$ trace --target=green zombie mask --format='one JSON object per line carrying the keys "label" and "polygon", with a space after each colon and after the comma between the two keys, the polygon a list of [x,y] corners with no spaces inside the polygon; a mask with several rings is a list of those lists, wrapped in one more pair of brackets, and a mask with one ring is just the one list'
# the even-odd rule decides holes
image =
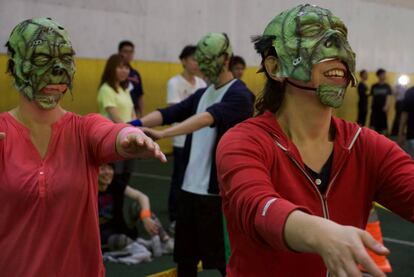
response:
{"label": "green zombie mask", "polygon": [[[279,62],[279,69],[277,73],[277,77],[285,77],[305,82],[309,82],[311,79],[313,65],[325,61],[333,59],[337,59],[343,62],[346,66],[348,70],[348,84],[344,86],[339,86],[324,84],[315,89],[318,96],[323,104],[333,107],[338,107],[342,104],[346,87],[351,82],[354,87],[356,83],[355,72],[355,55],[350,46],[347,40],[347,29],[342,21],[328,10],[312,5],[307,4],[298,6],[283,12],[274,18],[267,26],[260,40],[270,39],[273,47],[275,48]],[[256,41],[256,49],[260,51],[260,42]]]}
{"label": "green zombie mask", "polygon": [[232,54],[232,49],[230,45],[229,39],[225,33],[209,33],[205,36],[198,42],[195,57],[198,63],[200,69],[207,79],[213,84],[217,84],[219,76],[223,69],[225,61],[225,53],[230,58]]}
{"label": "green zombie mask", "polygon": [[38,18],[23,21],[14,28],[7,43],[9,60],[17,89],[28,99],[35,102],[43,109],[53,109],[57,104],[67,89],[71,89],[73,77],[75,71],[74,58],[74,52],[67,31],[56,22],[48,18]]}

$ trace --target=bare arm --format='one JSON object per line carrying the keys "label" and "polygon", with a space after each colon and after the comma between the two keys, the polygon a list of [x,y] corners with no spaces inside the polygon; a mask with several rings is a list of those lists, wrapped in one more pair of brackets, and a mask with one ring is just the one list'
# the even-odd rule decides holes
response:
{"label": "bare arm", "polygon": [[126,186],[126,188],[123,194],[133,200],[137,201],[142,210],[151,210],[150,207],[150,202],[148,196],[138,190],[135,189],[129,186]]}
{"label": "bare arm", "polygon": [[155,139],[159,139],[163,138],[172,137],[180,135],[184,135],[189,134],[195,131],[200,129],[211,125],[214,123],[214,119],[212,115],[208,112],[204,112],[192,116],[186,120],[171,127],[161,131],[149,129],[144,130],[147,134]]}
{"label": "bare arm", "polygon": [[316,253],[321,255],[330,273],[336,276],[362,276],[358,267],[360,263],[372,276],[379,277],[384,277],[386,276],[377,266],[369,256],[365,248],[366,247],[370,249],[377,254],[382,255],[386,255],[390,252],[386,248],[374,240],[369,233],[360,229],[349,226],[343,226],[329,220],[319,217],[310,215],[297,210],[291,213],[287,218],[284,230],[284,234],[286,242],[293,250],[304,252]]}
{"label": "bare arm", "polygon": [[383,109],[385,111],[383,112],[388,112],[390,107],[391,99],[391,95],[389,95],[386,97],[386,101]]}
{"label": "bare arm", "polygon": [[[141,207],[141,211],[146,211],[150,212],[150,202],[148,196],[138,190],[135,189],[127,185],[123,194],[133,200],[137,201],[140,207]],[[159,231],[159,227],[155,221],[154,221],[149,212],[149,216],[144,217],[140,216],[141,219],[147,232],[151,235],[156,235]]]}
{"label": "bare arm", "polygon": [[400,122],[398,136],[397,140],[399,145],[402,146],[403,146],[405,140],[404,136],[406,129],[408,117],[408,113],[406,112],[402,112],[400,120]]}
{"label": "bare arm", "polygon": [[157,126],[162,125],[163,121],[163,118],[161,113],[157,110],[156,110],[143,117],[140,119],[142,124],[142,126],[149,127],[153,127]]}
{"label": "bare arm", "polygon": [[120,118],[118,109],[114,107],[108,107],[106,108],[105,108],[107,112],[108,113],[111,120],[115,123],[124,123],[121,118]]}

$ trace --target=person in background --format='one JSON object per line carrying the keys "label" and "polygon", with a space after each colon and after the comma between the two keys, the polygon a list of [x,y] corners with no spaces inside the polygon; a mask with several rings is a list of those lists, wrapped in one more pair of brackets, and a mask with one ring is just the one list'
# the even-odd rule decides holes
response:
{"label": "person in background", "polygon": [[[179,56],[183,69],[182,73],[175,76],[170,79],[167,84],[167,104],[170,106],[177,104],[191,95],[200,88],[206,87],[204,80],[195,75],[200,71],[195,56],[196,46],[192,45],[187,45],[182,50]],[[170,230],[174,232],[174,228],[177,214],[177,192],[179,189],[181,184],[179,182],[183,175],[185,170],[184,165],[183,154],[186,135],[173,137],[173,143],[174,165],[169,194],[168,202],[169,218],[171,223]]]}
{"label": "person in background", "polygon": [[238,79],[242,79],[243,74],[246,68],[246,64],[244,59],[240,56],[233,56],[230,63],[230,69],[234,77]]}
{"label": "person in background", "polygon": [[144,93],[143,88],[142,80],[140,75],[138,71],[131,66],[131,64],[134,58],[135,46],[131,41],[125,40],[119,43],[118,48],[118,53],[122,55],[126,60],[130,69],[128,78],[129,84],[128,90],[129,90],[132,101],[134,105],[135,114],[138,118],[142,116],[144,107],[143,98]]}
{"label": "person in background", "polygon": [[361,70],[359,74],[360,77],[360,81],[357,88],[359,98],[358,105],[358,116],[357,123],[361,126],[365,126],[368,106],[368,97],[367,93],[368,89],[366,82],[368,78],[368,74],[366,70]]}
{"label": "person in background", "polygon": [[63,109],[60,104],[65,94],[71,90],[75,71],[74,51],[68,33],[64,27],[50,18],[36,18],[22,21],[13,29],[6,45],[8,53],[7,69],[14,81],[18,94],[18,106],[8,112],[0,113],[0,181],[1,187],[0,246],[3,254],[0,259],[1,276],[53,277],[58,276],[95,277],[103,277],[105,273],[100,245],[97,204],[98,186],[98,168],[100,164],[128,158],[145,158],[154,157],[165,163],[166,158],[157,145],[140,130],[122,123],[116,124],[96,114],[81,116]]}
{"label": "person in background", "polygon": [[395,100],[396,100],[395,105],[395,116],[392,128],[391,135],[392,136],[397,136],[399,132],[399,130],[401,114],[403,110],[403,105],[405,94],[407,90],[407,85],[403,85],[398,83],[395,88],[394,92]]}
{"label": "person in background", "polygon": [[[133,103],[127,88],[129,83],[128,80],[128,75],[130,71],[127,60],[121,54],[114,54],[109,57],[102,76],[97,98],[100,114],[109,119],[115,123],[127,123],[136,118]],[[116,178],[121,178],[123,182],[127,184],[129,181],[130,175],[133,170],[134,163],[133,160],[127,160],[123,161],[115,162],[116,168]]]}
{"label": "person in background", "polygon": [[[114,237],[124,235],[130,238],[130,242],[137,238],[137,231],[128,227],[124,219],[123,209],[124,203],[124,197],[127,197],[134,201],[135,205],[130,205],[137,210],[130,214],[139,215],[135,220],[139,218],[142,222],[145,229],[151,237],[151,243],[140,238],[137,242],[141,243],[152,250],[155,256],[172,253],[174,244],[170,236],[166,233],[157,217],[151,212],[150,201],[147,195],[136,189],[114,178],[114,166],[111,164],[104,164],[99,167],[99,175],[98,179],[99,189],[98,201],[99,205],[99,219],[101,239],[102,245],[108,245],[108,242],[116,240]],[[116,248],[122,248],[127,245],[123,245]],[[121,250],[112,248],[111,250]]]}
{"label": "person in background", "polygon": [[371,128],[379,133],[384,135],[388,135],[388,131],[387,114],[389,110],[390,106],[390,97],[392,94],[392,90],[390,85],[386,83],[386,71],[383,69],[377,69],[376,75],[378,78],[378,82],[371,87],[371,91],[370,96],[372,96],[371,113],[371,117],[370,124]]}
{"label": "person in background", "polygon": [[[406,146],[407,151],[411,156],[414,160],[414,87],[412,87],[406,91],[404,99],[402,105],[402,110],[399,129],[398,136],[398,142],[401,147]],[[405,137],[404,135],[405,132]]]}
{"label": "person in background", "polygon": [[174,260],[177,264],[178,277],[191,277],[197,275],[197,265],[201,259],[204,269],[217,269],[225,277],[225,256],[221,199],[219,192],[215,162],[216,148],[218,142],[225,132],[237,124],[253,115],[254,96],[242,81],[234,78],[229,68],[232,51],[229,39],[225,33],[209,33],[198,42],[195,56],[202,72],[210,84],[207,88],[200,89],[179,103],[169,107],[152,112],[141,119],[141,126],[151,127],[181,122],[164,130],[144,129],[150,136],[157,139],[186,134],[183,159],[185,172],[179,181],[180,187],[178,198],[178,208],[176,224],[174,256]]}

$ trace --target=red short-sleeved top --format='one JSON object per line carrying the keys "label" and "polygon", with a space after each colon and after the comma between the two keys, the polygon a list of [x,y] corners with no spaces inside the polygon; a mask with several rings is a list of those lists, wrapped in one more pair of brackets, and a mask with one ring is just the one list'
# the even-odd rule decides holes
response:
{"label": "red short-sleeved top", "polygon": [[98,115],[80,116],[68,112],[52,126],[52,133],[46,156],[42,160],[30,138],[29,130],[8,113],[0,113],[0,131],[6,132],[6,138],[0,141],[0,248],[2,252],[0,263],[1,276],[40,276],[44,277],[67,276],[85,277],[104,276],[104,269],[101,256],[97,202],[98,186],[97,181],[99,164],[121,158],[116,151],[116,137],[120,130],[127,125],[115,124]]}

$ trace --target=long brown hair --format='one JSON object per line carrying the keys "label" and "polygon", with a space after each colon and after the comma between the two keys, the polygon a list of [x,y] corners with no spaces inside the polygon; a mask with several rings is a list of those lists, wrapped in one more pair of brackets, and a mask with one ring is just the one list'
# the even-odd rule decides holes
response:
{"label": "long brown hair", "polygon": [[261,71],[265,73],[266,78],[266,82],[265,86],[263,90],[257,99],[255,107],[258,115],[262,114],[268,110],[275,113],[279,110],[284,100],[285,96],[285,82],[280,82],[275,80],[270,77],[265,68],[264,62],[266,57],[272,56],[278,58],[277,54],[273,46],[273,42],[276,37],[272,36],[257,36],[252,39],[253,43],[254,41],[256,51],[261,55],[262,59],[261,67]]}
{"label": "long brown hair", "polygon": [[[116,68],[119,66],[126,66],[130,67],[128,63],[122,55],[118,54],[114,54],[109,57],[109,58],[106,63],[104,71],[102,75],[100,86],[101,86],[105,83],[106,83],[110,86],[118,93],[116,85],[115,86],[116,80]],[[125,90],[128,86],[129,82],[130,81],[126,80],[119,83],[120,86]]]}

